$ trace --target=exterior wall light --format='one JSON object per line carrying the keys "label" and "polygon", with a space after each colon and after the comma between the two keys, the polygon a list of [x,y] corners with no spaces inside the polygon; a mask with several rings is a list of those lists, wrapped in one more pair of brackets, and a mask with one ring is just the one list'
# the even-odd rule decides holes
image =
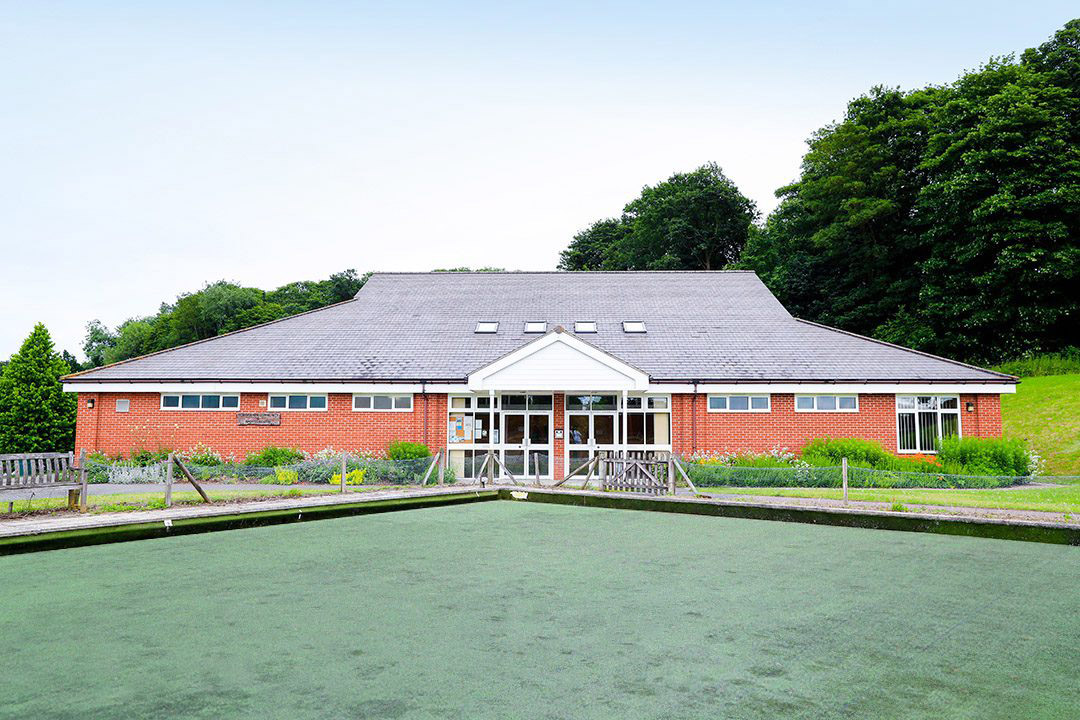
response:
{"label": "exterior wall light", "polygon": [[89,398],[87,401],[87,408],[92,409],[95,407],[95,398]]}
{"label": "exterior wall light", "polygon": [[968,401],[970,402],[966,402],[966,412],[970,413],[974,412],[975,408],[975,404],[976,403]]}

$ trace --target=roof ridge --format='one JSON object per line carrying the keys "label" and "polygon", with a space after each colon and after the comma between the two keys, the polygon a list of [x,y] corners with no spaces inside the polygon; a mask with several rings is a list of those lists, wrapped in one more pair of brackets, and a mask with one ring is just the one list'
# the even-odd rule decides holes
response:
{"label": "roof ridge", "polygon": [[485,270],[466,271],[372,271],[371,276],[382,275],[444,276],[483,275],[600,275],[634,274],[639,275],[654,274],[652,275],[666,274],[698,275],[721,274],[747,274],[756,275],[756,271],[750,270],[732,269],[730,270],[587,270],[571,271],[549,270],[515,270],[509,271],[501,270],[483,271]]}
{"label": "roof ridge", "polygon": [[353,302],[357,299],[353,297],[346,300],[306,311],[221,334],[171,347],[80,371],[63,376],[59,379],[64,381],[91,373],[178,350],[190,347],[218,339],[235,335],[271,325],[295,318]]}
{"label": "roof ridge", "polygon": [[920,356],[995,375],[1003,379],[1019,381],[1019,377],[981,367],[910,348],[853,332],[792,316],[795,321],[853,337]]}

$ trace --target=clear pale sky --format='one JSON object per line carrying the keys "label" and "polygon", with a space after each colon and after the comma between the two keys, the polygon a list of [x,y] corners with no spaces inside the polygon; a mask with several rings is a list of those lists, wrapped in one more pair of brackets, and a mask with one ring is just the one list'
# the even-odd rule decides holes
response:
{"label": "clear pale sky", "polygon": [[85,324],[96,317],[111,326],[221,278],[268,289],[292,280],[322,278],[337,270],[419,270],[462,265],[551,270],[571,236],[594,220],[615,215],[645,185],[714,160],[765,213],[775,205],[774,190],[795,178],[809,133],[841,116],[847,101],[877,84],[911,87],[947,82],[989,58],[1040,44],[1077,12],[1076,2],[622,2],[450,3],[386,2],[25,2],[0,2],[0,268],[0,358],[14,352],[37,320],[46,323],[60,347],[80,353]]}

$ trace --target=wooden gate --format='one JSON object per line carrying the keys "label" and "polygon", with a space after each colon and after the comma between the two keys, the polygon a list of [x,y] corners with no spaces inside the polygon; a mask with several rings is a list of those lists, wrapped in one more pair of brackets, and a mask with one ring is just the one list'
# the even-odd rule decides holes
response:
{"label": "wooden gate", "polygon": [[635,457],[605,457],[600,460],[601,468],[602,489],[606,491],[620,491],[656,495],[665,494],[668,490],[669,460],[663,459],[649,458],[643,455]]}

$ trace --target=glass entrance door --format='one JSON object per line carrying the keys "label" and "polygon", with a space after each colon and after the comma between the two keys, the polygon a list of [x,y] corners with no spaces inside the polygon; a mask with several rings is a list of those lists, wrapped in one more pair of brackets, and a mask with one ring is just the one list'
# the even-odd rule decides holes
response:
{"label": "glass entrance door", "polygon": [[552,397],[548,395],[502,395],[502,410],[501,457],[507,471],[517,477],[524,476],[546,478],[551,478],[550,460],[552,445]]}
{"label": "glass entrance door", "polygon": [[618,448],[620,441],[620,423],[618,414],[613,412],[595,413],[569,412],[568,417],[568,435],[567,442],[569,454],[569,471],[579,468],[598,454]]}

